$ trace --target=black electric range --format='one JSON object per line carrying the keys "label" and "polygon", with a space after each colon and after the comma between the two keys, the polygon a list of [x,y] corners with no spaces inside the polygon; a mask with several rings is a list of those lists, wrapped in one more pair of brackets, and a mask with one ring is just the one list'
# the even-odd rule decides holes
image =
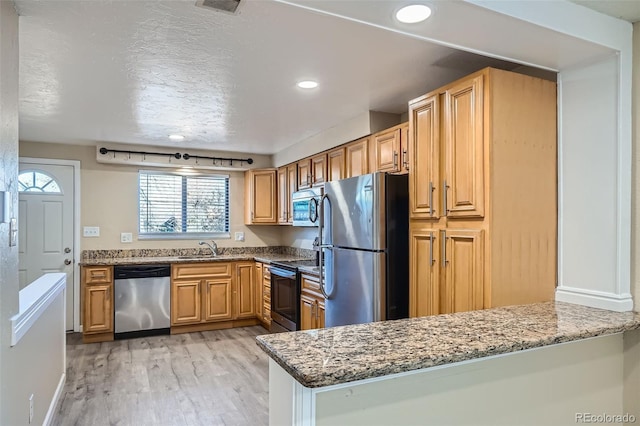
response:
{"label": "black electric range", "polygon": [[316,266],[318,262],[314,259],[307,260],[285,261],[272,261],[270,265],[271,279],[271,316],[272,320],[270,330],[272,332],[280,332],[295,331],[300,329],[300,304],[301,282],[298,267],[305,266]]}

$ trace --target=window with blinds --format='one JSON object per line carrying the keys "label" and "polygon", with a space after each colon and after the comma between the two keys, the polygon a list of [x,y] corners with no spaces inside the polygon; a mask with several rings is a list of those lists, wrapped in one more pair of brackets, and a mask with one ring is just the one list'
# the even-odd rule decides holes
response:
{"label": "window with blinds", "polygon": [[229,230],[229,177],[220,175],[204,175],[188,176],[172,173],[139,171],[139,233],[141,237],[198,236],[195,234],[203,234],[219,236],[223,235],[228,236]]}

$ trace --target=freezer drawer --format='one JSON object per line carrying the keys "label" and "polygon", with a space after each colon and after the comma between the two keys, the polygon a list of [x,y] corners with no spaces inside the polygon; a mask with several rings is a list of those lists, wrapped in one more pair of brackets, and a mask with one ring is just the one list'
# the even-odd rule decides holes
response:
{"label": "freezer drawer", "polygon": [[385,320],[386,316],[385,277],[385,253],[368,251],[333,248],[326,263],[326,271],[325,288],[329,298],[325,300],[325,323],[327,327],[342,325],[357,324]]}

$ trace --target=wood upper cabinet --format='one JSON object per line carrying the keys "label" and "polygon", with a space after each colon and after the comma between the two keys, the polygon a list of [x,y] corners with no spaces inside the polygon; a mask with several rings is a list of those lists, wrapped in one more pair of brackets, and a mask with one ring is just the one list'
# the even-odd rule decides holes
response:
{"label": "wood upper cabinet", "polygon": [[297,185],[298,189],[303,189],[310,188],[312,183],[311,168],[311,158],[307,158],[302,160],[298,161],[297,166]]}
{"label": "wood upper cabinet", "polygon": [[346,178],[363,175],[369,173],[369,142],[370,138],[368,137],[349,143],[345,147]]}
{"label": "wood upper cabinet", "polygon": [[277,169],[256,169],[245,172],[245,224],[276,224],[278,220],[277,193]]}
{"label": "wood upper cabinet", "polygon": [[327,180],[327,155],[323,153],[301,160],[297,164],[297,171],[298,178],[297,183],[298,189],[305,189],[314,186],[322,186]]}
{"label": "wood upper cabinet", "polygon": [[440,298],[440,313],[448,313],[482,309],[484,305],[483,297],[484,277],[484,255],[483,230],[466,230],[449,229],[441,231],[445,249],[443,262],[444,278]]}
{"label": "wood upper cabinet", "polygon": [[440,186],[439,172],[440,126],[440,108],[439,95],[435,94],[417,99],[409,104],[409,143],[411,147],[409,151],[410,164],[409,177],[409,186],[410,218],[415,219],[436,219],[440,216],[438,190]]}
{"label": "wood upper cabinet", "polygon": [[410,317],[416,317],[430,315],[436,315],[440,313],[439,307],[440,281],[439,243],[440,241],[438,229],[426,228],[421,227],[416,229],[411,229],[410,234],[410,311]]}
{"label": "wood upper cabinet", "polygon": [[483,75],[479,75],[474,78],[462,81],[445,91],[445,177],[443,182],[447,217],[484,217],[484,151],[483,128]]}
{"label": "wood upper cabinet", "polygon": [[238,319],[245,318],[254,318],[256,314],[256,309],[255,304],[256,300],[255,291],[254,266],[254,262],[241,262],[236,264],[235,273],[235,287],[233,291],[235,299],[235,312],[233,317]]}
{"label": "wood upper cabinet", "polygon": [[[82,268],[81,274],[82,280],[82,289],[83,335],[91,335],[105,333],[113,333],[114,329],[113,306],[113,266],[87,266]],[[112,340],[108,338],[100,340]]]}
{"label": "wood upper cabinet", "polygon": [[291,199],[292,195],[297,189],[297,164],[289,164],[289,165],[281,167],[277,170],[278,176],[278,197],[277,201],[278,205],[278,224],[292,224],[292,208]]}
{"label": "wood upper cabinet", "polygon": [[345,148],[341,147],[332,150],[327,153],[328,172],[327,181],[334,181],[343,179],[346,177],[345,164]]}
{"label": "wood upper cabinet", "polygon": [[409,124],[410,123],[406,122],[401,125],[400,129],[401,141],[401,151],[402,155],[401,168],[401,173],[408,173],[410,169],[410,155],[411,147],[409,141]]}
{"label": "wood upper cabinet", "polygon": [[379,171],[393,173],[402,171],[402,158],[401,135],[401,130],[399,126],[379,133],[372,136],[372,140],[374,151],[374,159],[375,163],[374,170]]}

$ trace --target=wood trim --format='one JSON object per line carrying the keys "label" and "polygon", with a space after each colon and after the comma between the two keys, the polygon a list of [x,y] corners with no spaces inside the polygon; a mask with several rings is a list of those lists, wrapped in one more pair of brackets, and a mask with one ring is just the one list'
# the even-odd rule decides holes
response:
{"label": "wood trim", "polygon": [[111,283],[113,280],[113,266],[86,266],[82,268],[82,279],[85,284],[98,284]]}
{"label": "wood trim", "polygon": [[194,332],[215,330],[251,326],[260,324],[260,321],[256,318],[249,319],[243,319],[227,321],[203,323],[188,325],[184,325],[172,326],[170,332],[172,334],[177,334]]}
{"label": "wood trim", "polygon": [[172,279],[200,279],[214,277],[231,277],[232,273],[232,267],[233,263],[229,262],[224,262],[199,263],[176,263],[172,264]]}
{"label": "wood trim", "polygon": [[107,332],[107,333],[85,334],[83,334],[83,343],[94,343],[112,341],[114,340],[114,333],[112,332]]}

